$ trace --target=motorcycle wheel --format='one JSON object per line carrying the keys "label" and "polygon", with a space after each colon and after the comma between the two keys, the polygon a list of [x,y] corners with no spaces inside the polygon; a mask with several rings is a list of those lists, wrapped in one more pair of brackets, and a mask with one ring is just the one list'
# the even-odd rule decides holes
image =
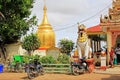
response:
{"label": "motorcycle wheel", "polygon": [[81,74],[79,72],[79,68],[74,66],[73,65],[72,70],[73,75],[77,76],[77,75]]}
{"label": "motorcycle wheel", "polygon": [[45,73],[44,69],[42,69],[44,68],[40,69],[39,74],[40,75],[44,75]]}
{"label": "motorcycle wheel", "polygon": [[34,77],[35,76],[31,73],[27,73],[29,79],[33,79]]}

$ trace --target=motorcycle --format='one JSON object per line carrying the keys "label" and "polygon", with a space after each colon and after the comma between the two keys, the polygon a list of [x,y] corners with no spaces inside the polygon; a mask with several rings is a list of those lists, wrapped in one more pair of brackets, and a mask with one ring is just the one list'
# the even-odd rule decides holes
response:
{"label": "motorcycle", "polygon": [[73,62],[71,63],[72,73],[75,75],[77,75],[85,73],[86,71],[90,72],[90,70],[85,58],[82,58],[81,60],[80,58],[78,62]]}
{"label": "motorcycle", "polygon": [[37,64],[33,63],[26,64],[25,69],[26,74],[27,73],[29,79],[35,78],[36,77],[40,75],[44,75],[44,70],[42,66],[38,61]]}

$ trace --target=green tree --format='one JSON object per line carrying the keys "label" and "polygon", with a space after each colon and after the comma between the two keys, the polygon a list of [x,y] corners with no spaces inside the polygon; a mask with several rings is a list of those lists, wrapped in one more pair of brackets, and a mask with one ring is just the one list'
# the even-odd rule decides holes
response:
{"label": "green tree", "polygon": [[31,34],[25,37],[24,37],[22,45],[23,48],[28,51],[28,52],[30,55],[32,50],[33,51],[39,48],[40,47],[40,43],[39,39],[38,39],[36,34],[31,33]]}
{"label": "green tree", "polygon": [[22,35],[26,34],[26,33],[29,29],[31,27],[37,23],[36,18],[35,16],[31,17],[29,17],[31,13],[31,9],[33,6],[33,1],[35,0],[0,0],[0,10],[2,14],[3,16],[4,14],[4,20],[3,18],[0,22],[0,47],[2,51],[2,55],[4,55],[5,60],[7,56],[6,55],[5,44],[9,44],[11,43],[18,42]]}
{"label": "green tree", "polygon": [[58,45],[60,49],[61,53],[65,53],[68,54],[73,50],[74,42],[71,40],[65,39],[61,39],[59,43],[58,44]]}

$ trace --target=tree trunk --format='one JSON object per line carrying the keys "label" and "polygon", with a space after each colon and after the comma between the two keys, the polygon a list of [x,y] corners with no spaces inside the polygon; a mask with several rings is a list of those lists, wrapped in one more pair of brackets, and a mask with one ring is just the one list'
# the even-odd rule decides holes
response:
{"label": "tree trunk", "polygon": [[6,61],[7,57],[6,48],[5,49],[4,45],[1,45],[0,47],[2,52],[1,53],[1,58],[4,58],[2,59]]}
{"label": "tree trunk", "polygon": [[31,56],[31,50],[28,50],[28,55]]}

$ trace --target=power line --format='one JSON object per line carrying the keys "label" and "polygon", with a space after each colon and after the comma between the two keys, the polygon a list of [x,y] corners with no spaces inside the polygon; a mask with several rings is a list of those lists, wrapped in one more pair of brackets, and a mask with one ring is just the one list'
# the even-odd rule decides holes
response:
{"label": "power line", "polygon": [[103,9],[98,12],[92,16],[82,21],[80,21],[80,23],[85,22],[96,16],[100,13],[102,12],[107,8],[111,6],[111,3]]}
{"label": "power line", "polygon": [[[105,9],[110,7],[112,3],[111,3],[104,8],[95,14],[79,22],[81,23],[85,22],[93,18],[104,11]],[[67,29],[75,26],[77,23],[75,23],[67,27],[58,29],[55,29],[55,31],[59,31]]]}
{"label": "power line", "polygon": [[76,24],[77,23],[73,24],[70,26],[58,29],[53,30],[55,31],[59,31],[63,30],[74,27]]}

